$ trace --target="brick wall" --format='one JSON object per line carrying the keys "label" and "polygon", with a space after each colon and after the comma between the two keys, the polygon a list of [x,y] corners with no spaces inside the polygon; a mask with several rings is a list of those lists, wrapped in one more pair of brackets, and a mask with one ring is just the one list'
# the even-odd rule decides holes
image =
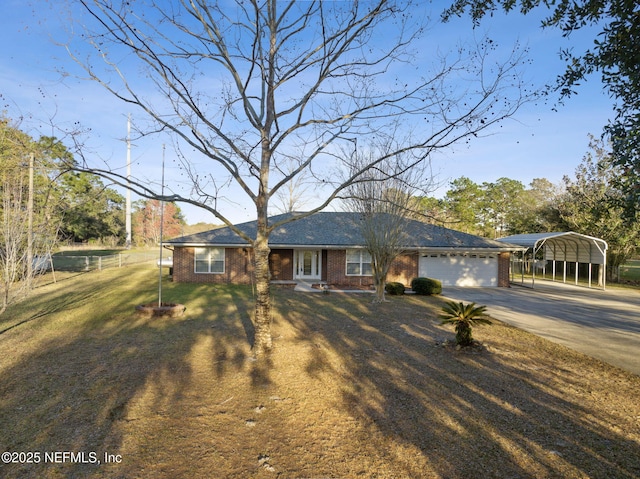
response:
{"label": "brick wall", "polygon": [[394,260],[390,268],[387,278],[387,282],[398,282],[403,284],[408,287],[411,285],[411,281],[418,276],[419,255],[415,252],[410,254],[402,255]]}
{"label": "brick wall", "polygon": [[373,285],[373,280],[371,276],[346,276],[346,250],[327,250],[327,267],[326,282],[330,285],[335,285],[343,287],[352,287],[356,288],[365,287],[369,287]]}
{"label": "brick wall", "polygon": [[[327,256],[326,281],[329,285],[333,285],[341,287],[373,287],[373,278],[370,276],[346,276],[346,250],[327,250]],[[418,254],[408,254],[402,255],[395,259],[390,268],[387,280],[400,282],[409,287],[412,279],[418,276]]]}
{"label": "brick wall", "polygon": [[173,275],[173,281],[178,282],[207,283],[225,283],[250,284],[253,272],[253,260],[251,250],[247,248],[225,248],[225,272],[220,274],[212,273],[195,273],[194,247],[175,247],[173,257],[174,266]]}
{"label": "brick wall", "polygon": [[[174,265],[173,280],[177,282],[250,284],[253,273],[253,256],[250,248],[225,248],[225,272],[221,274],[210,274],[194,273],[194,247],[175,247],[173,257]],[[330,285],[341,287],[368,288],[373,286],[373,278],[369,276],[346,276],[346,250],[323,250],[322,257],[322,278]],[[388,281],[394,281],[402,283],[406,286],[410,285],[412,279],[418,276],[419,255],[415,253],[401,255],[393,262],[388,275]],[[291,248],[281,250],[273,250],[270,257],[270,266],[273,280],[294,280],[294,252]],[[509,287],[510,252],[498,254],[498,287]]]}
{"label": "brick wall", "polygon": [[509,277],[510,269],[510,252],[504,252],[498,254],[498,287],[510,287],[510,275]]}
{"label": "brick wall", "polygon": [[287,281],[293,280],[294,251],[291,249],[283,249],[281,250],[272,250],[269,259],[271,275],[272,280]]}

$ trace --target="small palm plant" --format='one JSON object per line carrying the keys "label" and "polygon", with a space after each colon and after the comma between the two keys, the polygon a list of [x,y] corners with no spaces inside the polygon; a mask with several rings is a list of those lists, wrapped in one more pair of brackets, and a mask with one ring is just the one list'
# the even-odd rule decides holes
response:
{"label": "small palm plant", "polygon": [[443,324],[454,324],[456,333],[456,344],[462,347],[470,346],[473,342],[472,331],[472,326],[479,324],[492,324],[485,316],[486,306],[478,306],[474,303],[465,304],[462,302],[449,301],[442,308],[443,314],[440,315]]}

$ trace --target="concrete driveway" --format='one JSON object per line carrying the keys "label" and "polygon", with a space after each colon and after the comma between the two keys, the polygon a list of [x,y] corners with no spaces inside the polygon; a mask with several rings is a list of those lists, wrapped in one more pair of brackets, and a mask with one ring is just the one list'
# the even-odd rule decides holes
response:
{"label": "concrete driveway", "polygon": [[604,291],[548,282],[536,283],[535,289],[518,286],[507,288],[467,288],[443,287],[443,296],[450,299],[486,305],[488,314],[497,319],[636,374],[640,376],[640,290],[610,290]]}

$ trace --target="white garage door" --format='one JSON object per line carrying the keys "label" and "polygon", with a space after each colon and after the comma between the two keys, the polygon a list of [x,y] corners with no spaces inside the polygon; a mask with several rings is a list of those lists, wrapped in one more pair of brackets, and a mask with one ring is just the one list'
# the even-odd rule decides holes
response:
{"label": "white garage door", "polygon": [[419,264],[419,276],[426,277],[440,280],[444,286],[481,287],[494,287],[498,285],[498,263],[497,254],[455,253],[435,253],[421,256]]}

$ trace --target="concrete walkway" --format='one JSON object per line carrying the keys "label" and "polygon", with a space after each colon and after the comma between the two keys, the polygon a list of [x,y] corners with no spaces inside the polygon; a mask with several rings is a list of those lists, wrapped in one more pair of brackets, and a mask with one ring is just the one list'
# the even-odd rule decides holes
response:
{"label": "concrete walkway", "polygon": [[636,374],[640,376],[640,291],[627,289],[610,289],[606,291],[566,285],[561,283],[539,282],[534,289],[518,286],[507,288],[465,288],[445,287],[442,294],[446,298],[487,306],[487,313],[497,319]]}
{"label": "concrete walkway", "polygon": [[[312,284],[304,281],[297,281],[294,291],[298,292],[321,293],[325,292],[323,289],[313,288]],[[367,293],[371,294],[375,292],[372,290],[330,290],[330,293]]]}
{"label": "concrete walkway", "polygon": [[299,292],[323,292],[319,289],[314,288],[313,289],[312,284],[306,282],[300,281],[298,281],[295,286],[294,291]]}

